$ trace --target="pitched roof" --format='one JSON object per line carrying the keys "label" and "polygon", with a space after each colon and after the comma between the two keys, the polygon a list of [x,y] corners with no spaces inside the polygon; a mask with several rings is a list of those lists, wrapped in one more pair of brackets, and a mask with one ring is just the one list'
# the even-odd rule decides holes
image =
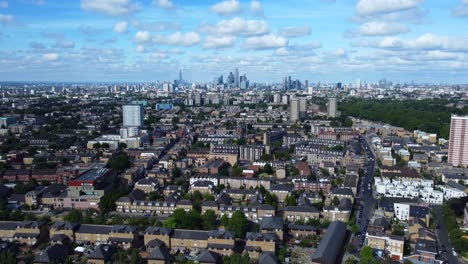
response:
{"label": "pitched roof", "polygon": [[93,252],[89,254],[88,258],[91,259],[97,259],[107,261],[109,261],[112,257],[115,252],[115,247],[111,245],[105,244],[100,244],[95,248]]}
{"label": "pitched roof", "polygon": [[152,234],[157,235],[155,234],[162,235],[170,235],[172,234],[174,230],[171,228],[169,228],[159,227],[150,226],[146,228],[144,232],[146,234]]}
{"label": "pitched roof", "polygon": [[346,224],[340,221],[333,221],[329,226],[317,249],[314,253],[312,257],[312,262],[318,262],[324,264],[334,264],[341,250],[346,233]]}
{"label": "pitched roof", "polygon": [[199,255],[198,260],[199,262],[206,263],[219,263],[221,258],[219,254],[215,252],[209,250],[205,250]]}
{"label": "pitched roof", "polygon": [[261,225],[261,229],[283,229],[284,225],[284,222],[282,217],[275,217],[271,216],[273,217],[263,217],[262,220]]}
{"label": "pitched roof", "polygon": [[148,259],[153,260],[160,260],[169,261],[171,257],[171,256],[167,247],[163,245],[163,246],[158,247],[154,248],[150,254],[149,253]]}
{"label": "pitched roof", "polygon": [[39,255],[38,254],[34,260],[34,263],[52,263],[50,262],[58,263],[62,263],[66,259],[68,250],[66,246],[57,244],[48,247],[42,251],[41,251]]}
{"label": "pitched roof", "polygon": [[284,208],[284,211],[293,212],[306,212],[315,213],[319,213],[319,210],[314,207],[310,206],[286,206],[288,207]]}
{"label": "pitched roof", "polygon": [[79,229],[75,232],[80,233],[91,233],[102,234],[106,234],[110,233],[113,228],[113,226],[99,225],[92,225],[84,224],[79,227]]}
{"label": "pitched roof", "polygon": [[208,238],[208,231],[189,230],[175,229],[172,238],[184,239],[203,240],[207,240]]}
{"label": "pitched roof", "polygon": [[274,254],[270,253],[264,253],[260,256],[258,264],[278,264],[280,263],[276,256]]}

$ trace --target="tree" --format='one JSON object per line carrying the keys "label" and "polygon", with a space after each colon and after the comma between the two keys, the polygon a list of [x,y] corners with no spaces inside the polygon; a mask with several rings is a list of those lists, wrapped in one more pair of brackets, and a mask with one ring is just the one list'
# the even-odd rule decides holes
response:
{"label": "tree", "polygon": [[131,164],[129,157],[125,152],[121,152],[121,153],[114,157],[115,158],[110,159],[108,163],[111,168],[115,171],[119,172],[124,170],[128,168],[130,168]]}
{"label": "tree", "polygon": [[251,262],[249,255],[247,253],[243,255],[240,255],[239,253],[235,253],[229,256],[224,256],[223,259],[223,263],[226,264],[250,264]]}
{"label": "tree", "polygon": [[81,223],[82,219],[83,221],[83,216],[80,210],[72,209],[64,218],[64,220],[69,222],[76,223]]}
{"label": "tree", "polygon": [[127,144],[125,143],[119,143],[118,145],[118,149],[121,150],[126,149],[127,148]]}
{"label": "tree", "polygon": [[405,235],[404,226],[403,226],[400,224],[396,224],[392,226],[392,235],[403,236]]}
{"label": "tree", "polygon": [[236,163],[231,169],[231,175],[235,177],[237,177],[241,175],[243,170],[241,166],[240,168],[240,165]]}
{"label": "tree", "polygon": [[267,191],[264,193],[264,203],[267,204],[271,205],[276,208],[277,206],[278,199],[276,195],[271,193]]}
{"label": "tree", "polygon": [[133,249],[130,249],[130,264],[137,264],[142,263],[142,259],[143,260],[139,252],[139,249],[135,248],[131,248]]}
{"label": "tree", "polygon": [[219,176],[225,176],[225,177],[229,176],[229,170],[231,167],[231,165],[230,164],[226,162],[227,163],[222,163],[224,164],[220,167],[218,172]]}
{"label": "tree", "polygon": [[373,257],[373,250],[372,248],[368,246],[364,246],[364,248],[363,246],[360,253],[360,257],[363,259],[372,259]]}
{"label": "tree", "polygon": [[105,149],[109,149],[110,147],[111,146],[107,143],[103,143],[102,142],[101,147]]}
{"label": "tree", "polygon": [[332,205],[336,206],[340,204],[340,201],[338,197],[336,196],[334,196],[333,200],[331,202]]}
{"label": "tree", "polygon": [[248,229],[248,224],[249,222],[242,211],[235,211],[232,216],[229,220],[226,226],[226,230],[231,231],[235,233],[236,237],[240,238],[244,238],[246,233]]}
{"label": "tree", "polygon": [[274,171],[273,170],[272,166],[268,163],[264,166],[262,171],[265,173],[269,174],[273,174]]}
{"label": "tree", "polygon": [[285,202],[286,206],[295,206],[297,205],[297,201],[295,196],[293,195],[287,195],[285,199]]}
{"label": "tree", "polygon": [[345,262],[345,264],[355,264],[356,260],[355,259],[353,256],[350,256],[350,258],[349,256]]}
{"label": "tree", "polygon": [[217,217],[214,211],[212,210],[206,210],[204,214],[202,216],[203,229],[206,230],[212,230],[216,228],[216,221]]}
{"label": "tree", "polygon": [[148,196],[148,200],[151,201],[156,201],[161,198],[161,197],[158,191],[152,191],[154,192],[150,192]]}
{"label": "tree", "polygon": [[180,169],[178,167],[174,167],[171,172],[172,176],[175,178],[176,178],[180,177],[182,173]]}
{"label": "tree", "polygon": [[101,144],[98,142],[93,144],[93,149],[100,149],[101,148]]}

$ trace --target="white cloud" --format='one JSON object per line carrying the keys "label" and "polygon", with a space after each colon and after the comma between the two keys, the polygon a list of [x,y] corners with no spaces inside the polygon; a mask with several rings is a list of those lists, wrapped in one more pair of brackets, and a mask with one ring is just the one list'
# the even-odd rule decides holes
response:
{"label": "white cloud", "polygon": [[8,2],[6,1],[0,1],[0,8],[7,8],[8,6]]}
{"label": "white cloud", "polygon": [[277,49],[274,54],[278,56],[286,56],[290,55],[290,54],[289,50],[285,47],[280,47],[282,48]]}
{"label": "white cloud", "polygon": [[47,53],[42,55],[43,60],[48,61],[55,61],[59,59],[59,54],[57,53]]}
{"label": "white cloud", "polygon": [[171,0],[155,0],[154,3],[158,6],[165,9],[171,9],[175,7],[175,6],[172,2]]}
{"label": "white cloud", "polygon": [[226,15],[238,13],[242,10],[241,9],[240,2],[237,0],[226,0],[212,6],[211,9],[214,12],[221,15]]}
{"label": "white cloud", "polygon": [[71,40],[65,39],[61,39],[63,40],[57,40],[57,41],[54,46],[54,48],[62,48],[67,49],[74,48],[75,46],[75,42]]}
{"label": "white cloud", "polygon": [[425,55],[424,58],[430,60],[454,60],[463,59],[463,57],[462,55],[450,52],[446,52],[437,50],[430,50],[432,51],[428,51]]}
{"label": "white cloud", "polygon": [[241,18],[237,17],[229,20],[223,20],[219,22],[215,25],[202,25],[200,29],[203,32],[209,33],[215,35],[231,34],[236,35],[247,36],[260,35],[265,34],[269,32],[269,27],[266,21],[262,20],[245,20]]}
{"label": "white cloud", "polygon": [[464,17],[468,16],[468,0],[461,0],[460,4],[453,10],[453,13],[455,16]]}
{"label": "white cloud", "polygon": [[114,16],[127,15],[139,10],[140,6],[132,0],[81,0],[81,8],[86,11],[95,12],[107,15]]}
{"label": "white cloud", "polygon": [[224,48],[233,46],[236,40],[236,38],[232,36],[207,36],[203,45],[203,47],[209,49],[213,49]]}
{"label": "white cloud", "polygon": [[167,53],[161,51],[157,51],[152,53],[150,54],[152,55],[150,55],[152,59],[156,59],[158,60],[165,59],[169,57]]}
{"label": "white cloud", "polygon": [[345,49],[341,48],[340,48],[336,50],[335,49],[334,55],[338,57],[343,57],[347,56],[347,51]]}
{"label": "white cloud", "polygon": [[288,42],[286,38],[270,34],[268,35],[259,36],[251,37],[247,38],[244,43],[244,47],[248,49],[275,49],[287,46]]}
{"label": "white cloud", "polygon": [[468,52],[468,38],[451,37],[445,36],[441,36],[430,33],[427,33],[420,36],[415,39],[405,40],[395,37],[386,37],[381,40],[376,42],[372,41],[362,41],[354,44],[358,46],[372,47],[377,48],[392,50],[410,50],[414,51],[435,50],[445,51],[462,52]]}
{"label": "white cloud", "polygon": [[279,31],[279,35],[287,38],[300,37],[308,35],[310,35],[311,31],[311,30],[310,26],[306,25],[304,26],[298,26],[281,28]]}
{"label": "white cloud", "polygon": [[113,29],[114,32],[119,33],[126,33],[128,29],[128,23],[125,21],[120,22],[116,23]]}
{"label": "white cloud", "polygon": [[170,21],[159,21],[147,22],[133,21],[133,26],[141,30],[154,31],[159,31],[176,30],[180,30],[182,27],[179,23]]}
{"label": "white cloud", "polygon": [[395,35],[397,34],[409,32],[409,29],[406,25],[399,23],[377,22],[367,22],[363,24],[355,31],[351,31],[350,34],[354,35],[369,36],[376,36]]}
{"label": "white cloud", "polygon": [[0,24],[5,24],[3,25],[9,24],[13,24],[15,21],[14,16],[7,14],[0,14]]}
{"label": "white cloud", "polygon": [[357,14],[367,16],[382,13],[387,13],[405,10],[411,9],[416,7],[425,0],[359,0],[356,6]]}
{"label": "white cloud", "polygon": [[263,8],[261,4],[258,0],[252,0],[250,4],[250,11],[254,14],[259,15],[263,15]]}
{"label": "white cloud", "polygon": [[195,32],[182,33],[180,32],[176,32],[172,34],[167,36],[156,36],[152,39],[154,43],[170,45],[183,46],[192,46],[198,44],[200,41],[200,35]]}
{"label": "white cloud", "polygon": [[135,42],[140,43],[145,43],[151,40],[151,37],[149,32],[147,31],[143,31],[139,30],[141,31],[137,31],[134,38]]}
{"label": "white cloud", "polygon": [[142,45],[138,45],[135,50],[140,53],[143,53],[145,51],[145,47]]}

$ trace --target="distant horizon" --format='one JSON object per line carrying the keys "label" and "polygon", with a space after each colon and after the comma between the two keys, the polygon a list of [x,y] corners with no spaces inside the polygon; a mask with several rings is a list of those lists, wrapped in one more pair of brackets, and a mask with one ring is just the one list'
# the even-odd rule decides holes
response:
{"label": "distant horizon", "polygon": [[218,76],[227,74],[236,68],[250,80],[259,83],[279,83],[284,76],[290,75],[299,80],[340,80],[344,83],[353,83],[356,78],[371,83],[385,77],[397,83],[468,84],[468,37],[465,33],[468,19],[468,0],[356,0],[352,1],[318,0],[267,1],[257,0],[80,0],[73,1],[53,0],[30,0],[24,1],[0,0],[0,80],[43,82],[78,82],[153,82],[178,78],[179,69],[184,70],[184,78],[195,83],[206,83]]}
{"label": "distant horizon", "polygon": [[[145,81],[72,81],[60,81],[42,80],[44,81],[27,80],[23,81],[19,80],[0,80],[0,85],[11,83],[28,84],[97,84],[95,85],[103,84],[101,85],[110,84],[117,84],[121,85],[126,84],[142,84],[173,83],[176,79],[171,80],[167,80]],[[441,83],[418,82],[414,81],[404,82],[399,82],[388,79],[385,80],[392,82],[395,85],[408,85],[412,84],[417,85],[431,85],[468,86],[468,82],[466,83],[447,83],[439,82]],[[341,83],[344,85],[352,85],[355,83],[352,81],[348,82],[342,81],[318,81],[306,80],[311,84],[317,85],[318,83],[323,84],[334,84]],[[281,83],[280,81],[276,82],[264,82],[249,80],[251,84],[280,85]],[[186,80],[188,84],[208,84],[213,81],[195,82],[188,80]],[[368,82],[361,79],[362,85],[369,84],[378,84],[379,81]],[[306,79],[299,79],[303,85]],[[298,79],[292,78],[293,81]]]}

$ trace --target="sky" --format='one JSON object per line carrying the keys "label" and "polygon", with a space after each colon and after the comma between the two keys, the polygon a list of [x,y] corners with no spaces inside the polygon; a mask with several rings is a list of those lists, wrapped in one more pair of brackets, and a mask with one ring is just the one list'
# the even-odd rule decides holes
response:
{"label": "sky", "polygon": [[370,83],[386,78],[394,82],[468,84],[468,0],[224,0],[0,0],[0,81],[143,82],[175,80],[182,69],[184,79],[193,82],[210,82],[216,77],[234,72],[236,67],[253,82],[278,83],[286,76],[311,82],[338,82],[353,83],[357,79]]}

